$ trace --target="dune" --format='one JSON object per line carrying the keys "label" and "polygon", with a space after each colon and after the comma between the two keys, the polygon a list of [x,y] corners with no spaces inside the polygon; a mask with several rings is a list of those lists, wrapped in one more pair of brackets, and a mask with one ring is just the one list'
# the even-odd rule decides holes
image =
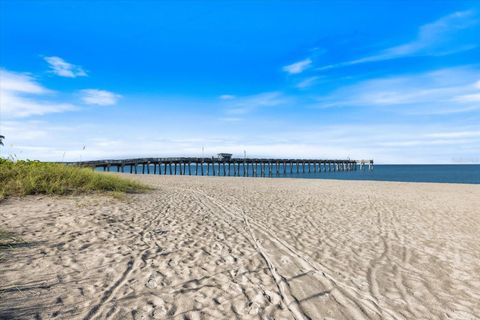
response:
{"label": "dune", "polygon": [[480,312],[480,185],[440,184],[320,180],[136,175],[132,177],[155,187],[152,192],[129,195],[122,199],[99,195],[57,197],[35,196],[8,199],[0,203],[0,225],[22,238],[25,244],[0,250],[0,319],[351,319],[477,319]]}

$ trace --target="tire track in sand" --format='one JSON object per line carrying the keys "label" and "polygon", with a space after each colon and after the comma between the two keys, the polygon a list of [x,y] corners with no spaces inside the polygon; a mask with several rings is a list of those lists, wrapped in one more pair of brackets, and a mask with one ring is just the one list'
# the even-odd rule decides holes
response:
{"label": "tire track in sand", "polygon": [[[326,273],[322,271],[323,267],[316,265],[308,258],[300,254],[286,242],[278,238],[265,227],[259,223],[252,221],[251,224],[254,225],[254,229],[276,245],[276,250],[283,252],[291,258],[304,269],[308,270],[305,274],[309,277],[314,277],[305,282],[319,281],[321,287],[333,289],[327,290],[317,295],[322,296],[326,293],[332,297],[336,304],[338,304],[340,313],[347,311],[350,319],[369,319],[371,318],[366,309],[369,309],[375,311],[376,308],[368,307],[366,308],[349,294],[345,292],[342,288],[337,286],[333,278],[329,279]],[[232,216],[236,214],[228,207],[219,200],[209,196],[205,195],[221,209]],[[242,215],[247,222],[248,220],[244,212],[238,208],[234,208]],[[333,287],[338,290],[334,292]]]}
{"label": "tire track in sand", "polygon": [[131,272],[135,265],[135,261],[132,257],[127,263],[127,267],[120,278],[107,290],[103,294],[101,300],[96,305],[92,307],[83,319],[84,320],[89,320],[93,318],[103,307],[110,299],[117,289],[123,284],[124,284],[128,276]]}
{"label": "tire track in sand", "polygon": [[[278,273],[277,269],[254,234],[254,230],[261,235],[272,242],[280,252],[286,253],[305,269],[311,271],[306,273],[311,276],[324,287],[330,287],[336,289],[330,292],[341,313],[345,311],[349,313],[349,318],[356,319],[369,319],[373,318],[392,319],[401,319],[401,317],[394,313],[389,311],[381,310],[376,302],[369,297],[364,296],[354,288],[340,282],[323,272],[325,268],[321,265],[311,260],[307,257],[299,253],[287,243],[277,237],[264,226],[254,221],[249,221],[242,209],[232,206],[232,204],[226,205],[222,201],[211,196],[202,191],[182,188],[184,191],[188,191],[196,193],[207,199],[233,219],[241,217],[255,239],[259,249],[264,253],[269,262],[273,267],[276,274],[272,277],[278,276],[287,289],[289,286],[288,281]],[[289,300],[296,301],[299,309],[302,310],[299,300],[290,293],[284,290]],[[362,296],[362,299],[355,298],[355,296]],[[308,316],[302,311],[305,317],[309,317]]]}
{"label": "tire track in sand", "polygon": [[[311,320],[302,309],[297,299],[290,292],[288,281],[280,274],[272,261],[266,253],[264,249],[256,237],[245,215],[237,216],[225,211],[222,206],[220,206],[209,196],[202,192],[191,189],[183,188],[177,188],[179,189],[190,192],[197,195],[197,200],[206,206],[213,213],[218,212],[212,208],[212,204],[221,209],[228,214],[232,221],[225,221],[229,224],[235,220],[240,220],[243,224],[250,237],[250,241],[258,253],[263,259],[267,265],[267,266],[280,294],[281,299],[286,308],[290,311],[290,313],[295,320]],[[208,203],[198,196],[202,196],[210,200],[211,204]],[[221,215],[220,218],[225,220],[225,216]]]}
{"label": "tire track in sand", "polygon": [[[127,263],[127,267],[125,270],[115,283],[105,291],[97,304],[91,308],[83,319],[86,320],[90,320],[105,309],[110,302],[115,299],[117,289],[125,284],[129,278],[130,274],[137,269],[141,268],[141,264],[145,264],[144,256],[156,243],[150,244],[152,239],[147,239],[146,236],[152,232],[155,228],[158,228],[160,220],[160,214],[169,211],[163,209],[168,208],[170,203],[168,202],[156,205],[151,208],[139,211],[133,219],[144,219],[144,216],[152,211],[156,213],[155,217],[146,221],[146,224],[142,227],[142,231],[135,235],[135,238],[144,243],[148,247],[142,250],[132,252],[132,255]],[[113,308],[110,308],[108,312],[106,312],[105,319],[110,318],[113,314]],[[113,215],[117,215],[119,211],[119,207],[115,207]]]}

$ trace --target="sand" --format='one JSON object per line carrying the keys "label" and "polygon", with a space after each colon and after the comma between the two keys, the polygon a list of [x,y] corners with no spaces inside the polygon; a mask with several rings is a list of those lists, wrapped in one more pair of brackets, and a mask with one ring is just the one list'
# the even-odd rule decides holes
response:
{"label": "sand", "polygon": [[29,245],[0,251],[0,318],[11,319],[322,319],[480,319],[480,185],[430,184],[318,180],[211,177],[168,177],[151,175],[134,177],[157,187],[152,193],[131,195],[121,199],[101,195],[57,197],[35,196],[0,202],[0,226],[20,235]]}

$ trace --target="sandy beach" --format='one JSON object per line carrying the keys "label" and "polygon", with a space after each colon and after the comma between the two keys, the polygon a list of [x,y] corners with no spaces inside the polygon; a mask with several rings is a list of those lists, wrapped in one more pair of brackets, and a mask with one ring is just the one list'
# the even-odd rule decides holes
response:
{"label": "sandy beach", "polygon": [[0,319],[327,319],[479,319],[480,309],[480,185],[468,185],[255,178],[140,176],[133,177],[156,187],[151,193],[128,195],[123,199],[102,195],[57,197],[35,196],[8,199],[0,203],[0,226],[19,235],[28,244],[0,251]]}

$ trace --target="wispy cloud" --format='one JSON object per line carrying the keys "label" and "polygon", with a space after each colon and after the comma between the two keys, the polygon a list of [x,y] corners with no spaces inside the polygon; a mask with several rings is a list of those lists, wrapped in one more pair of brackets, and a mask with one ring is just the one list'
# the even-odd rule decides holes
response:
{"label": "wispy cloud", "polygon": [[14,142],[20,144],[33,144],[39,141],[39,139],[44,139],[48,138],[47,132],[45,128],[46,123],[38,121],[23,119],[21,121],[17,120],[8,120],[2,123],[2,128],[4,132],[7,137],[11,138],[15,137]]}
{"label": "wispy cloud", "polygon": [[239,97],[233,100],[229,101],[225,101],[226,112],[229,114],[233,114],[237,115],[246,114],[250,112],[254,111],[259,108],[277,106],[284,105],[292,100],[280,92],[267,92],[258,94],[249,96]]}
{"label": "wispy cloud", "polygon": [[320,77],[316,76],[312,76],[314,77],[309,77],[305,79],[302,80],[296,84],[296,87],[300,89],[304,89],[310,87],[315,84]]}
{"label": "wispy cloud", "polygon": [[0,102],[3,115],[7,118],[11,118],[26,117],[34,115],[41,115],[49,113],[62,112],[75,109],[73,105],[66,103],[60,103],[52,101],[46,98],[45,95],[54,93],[54,92],[42,86],[30,75],[22,73],[18,73],[0,69]]}
{"label": "wispy cloud", "polygon": [[324,66],[317,68],[317,70],[323,70],[371,62],[382,61],[411,56],[435,56],[451,54],[472,49],[478,46],[478,34],[473,33],[464,37],[459,37],[459,33],[478,26],[479,20],[475,12],[470,10],[452,13],[433,22],[421,26],[415,39],[409,42],[397,45],[383,50],[376,54],[358,59]]}
{"label": "wispy cloud", "polygon": [[297,74],[301,73],[310,67],[312,63],[312,60],[309,58],[302,60],[289,65],[283,67],[282,70],[290,74]]}
{"label": "wispy cloud", "polygon": [[219,95],[219,99],[224,100],[231,100],[235,99],[235,96],[233,96],[235,95],[225,94],[220,96]]}
{"label": "wispy cloud", "polygon": [[92,89],[85,89],[80,91],[82,100],[85,104],[94,105],[107,106],[111,105],[115,105],[121,97],[121,95],[108,91],[104,90]]}
{"label": "wispy cloud", "polygon": [[480,93],[477,93],[473,94],[468,94],[456,96],[453,100],[457,102],[464,103],[476,103],[474,102],[480,103]]}
{"label": "wispy cloud", "polygon": [[473,130],[469,131],[453,131],[439,132],[435,132],[428,134],[424,135],[428,138],[446,138],[450,139],[463,138],[469,138],[473,137],[480,138],[480,130]]}
{"label": "wispy cloud", "polygon": [[318,107],[364,106],[362,107],[399,107],[402,112],[422,114],[445,114],[470,111],[480,109],[479,98],[480,93],[476,83],[480,77],[480,70],[470,67],[443,69],[425,73],[384,78],[372,79],[338,89],[331,94],[320,98]]}
{"label": "wispy cloud", "polygon": [[56,56],[51,56],[43,58],[49,65],[52,72],[58,76],[71,78],[82,77],[87,76],[87,74],[82,67],[67,62],[61,58]]}
{"label": "wispy cloud", "polygon": [[218,119],[220,120],[220,121],[233,123],[242,121],[242,118],[236,117],[223,117]]}

